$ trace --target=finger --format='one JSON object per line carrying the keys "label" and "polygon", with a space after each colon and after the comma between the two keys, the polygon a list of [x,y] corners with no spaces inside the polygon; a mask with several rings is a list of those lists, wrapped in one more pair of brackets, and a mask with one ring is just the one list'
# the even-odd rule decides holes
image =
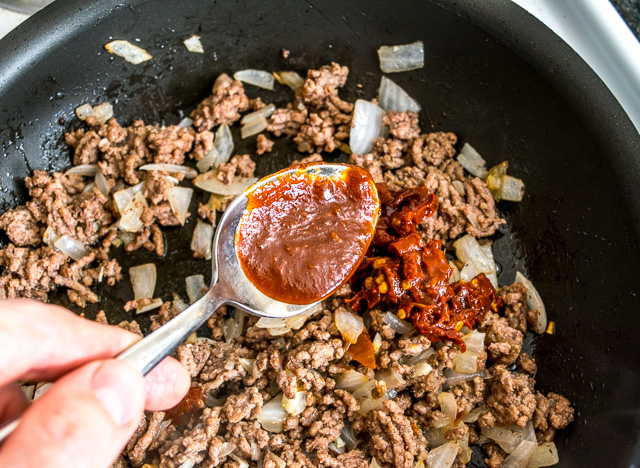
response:
{"label": "finger", "polygon": [[145,397],[145,384],[141,375],[127,362],[116,360],[106,360],[87,364],[60,379],[24,413],[21,423],[0,448],[0,466],[24,466],[60,468],[73,466],[103,468],[109,467],[138,425],[143,409]]}
{"label": "finger", "polygon": [[0,424],[17,416],[24,412],[29,405],[29,403],[23,390],[15,383],[11,383],[4,386],[0,387]]}
{"label": "finger", "polygon": [[3,364],[0,368],[0,386],[14,380],[21,379],[31,381],[50,381],[89,361],[112,357],[136,342],[141,337],[120,328],[101,324],[82,318],[63,308],[30,300],[1,300],[0,305],[0,343],[2,344]]}
{"label": "finger", "polygon": [[184,366],[178,361],[168,356],[145,377],[146,391],[146,400],[145,409],[152,411],[162,410],[174,407],[179,403],[190,388],[190,375]]}

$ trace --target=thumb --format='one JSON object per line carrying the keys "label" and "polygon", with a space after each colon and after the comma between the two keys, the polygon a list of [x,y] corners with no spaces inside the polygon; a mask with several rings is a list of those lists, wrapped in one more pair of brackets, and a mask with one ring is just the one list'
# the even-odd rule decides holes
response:
{"label": "thumb", "polygon": [[145,385],[142,375],[127,362],[115,360],[103,360],[87,364],[58,380],[49,391],[35,402],[23,416],[19,426],[0,448],[0,466],[66,468],[72,466],[101,468],[110,466],[137,427],[143,411],[145,400]]}

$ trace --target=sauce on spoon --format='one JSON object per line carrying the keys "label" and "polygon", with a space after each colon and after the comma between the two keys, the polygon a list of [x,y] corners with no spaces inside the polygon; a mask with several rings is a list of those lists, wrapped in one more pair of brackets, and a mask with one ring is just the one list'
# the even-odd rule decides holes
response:
{"label": "sauce on spoon", "polygon": [[380,210],[380,204],[374,181],[368,172],[356,166],[345,166],[345,170],[336,175],[322,175],[322,164],[312,163],[303,165],[263,185],[248,193],[248,204],[236,230],[235,247],[244,274],[262,292],[273,299],[292,304],[309,304],[327,297],[345,283],[358,267],[371,242]]}

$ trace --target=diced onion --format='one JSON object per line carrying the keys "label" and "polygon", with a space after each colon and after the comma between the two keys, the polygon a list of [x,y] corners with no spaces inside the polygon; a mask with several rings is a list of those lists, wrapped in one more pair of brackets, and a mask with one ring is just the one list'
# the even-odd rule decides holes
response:
{"label": "diced onion", "polygon": [[182,165],[170,164],[166,164],[163,163],[159,164],[145,164],[138,169],[148,171],[165,171],[169,173],[178,173],[185,174],[185,178],[195,178],[198,174],[196,170],[192,168]]}
{"label": "diced onion", "polygon": [[515,281],[521,283],[525,286],[527,291],[526,298],[529,309],[538,311],[537,316],[536,323],[533,329],[537,333],[541,334],[544,333],[547,327],[547,318],[546,309],[540,295],[531,281],[526,278],[520,271],[516,272]]}
{"label": "diced onion", "polygon": [[365,416],[370,412],[381,407],[384,400],[384,398],[372,399],[374,398],[368,398],[370,399],[365,399],[360,402],[360,407],[358,413]]}
{"label": "diced onion", "polygon": [[306,311],[291,317],[286,320],[285,325],[289,328],[293,330],[297,330],[301,328],[305,323],[308,318],[315,313],[320,310],[322,310],[322,305],[318,304],[315,306],[310,308]]}
{"label": "diced onion", "polygon": [[118,223],[118,226],[121,230],[129,232],[137,232],[144,226],[140,218],[145,209],[148,205],[142,193],[138,192],[133,197],[129,203],[124,209],[124,211]]}
{"label": "diced onion", "polygon": [[177,294],[173,293],[173,295],[172,306],[180,313],[187,309],[189,304],[185,303]]}
{"label": "diced onion", "polygon": [[457,415],[457,405],[455,397],[452,393],[447,392],[443,392],[438,395],[438,401],[442,412],[444,416],[452,421],[456,419]]}
{"label": "diced onion", "polygon": [[472,450],[470,448],[468,444],[465,440],[458,440],[456,442],[460,449],[459,453],[457,457],[459,462],[465,465],[470,462],[472,454]]}
{"label": "diced onion", "polygon": [[283,407],[288,414],[293,415],[298,415],[302,413],[306,407],[306,391],[298,391],[293,399],[289,399],[283,393],[282,399],[282,403]]}
{"label": "diced onion", "polygon": [[552,442],[546,442],[537,447],[533,452],[528,463],[528,468],[537,468],[551,466],[557,464],[559,460],[556,444]]}
{"label": "diced onion", "polygon": [[104,124],[113,117],[113,106],[108,102],[105,102],[93,107],[93,116],[97,118],[100,124]]}
{"label": "diced onion", "polygon": [[472,175],[484,179],[487,177],[488,173],[486,166],[486,162],[476,150],[472,146],[465,142],[456,160]]}
{"label": "diced onion", "polygon": [[284,71],[280,72],[273,72],[275,79],[281,84],[289,86],[294,92],[305,82],[304,78],[300,76],[297,72],[291,71]]}
{"label": "diced onion", "polygon": [[244,115],[240,121],[240,125],[246,125],[258,120],[259,116],[266,119],[272,115],[276,108],[275,104],[272,103],[258,110],[248,114]]}
{"label": "diced onion", "polygon": [[101,171],[97,171],[95,177],[95,182],[96,186],[101,193],[106,196],[108,196],[110,189],[109,185],[105,177]]}
{"label": "diced onion", "polygon": [[196,462],[196,460],[194,459],[189,459],[187,460],[181,464],[180,464],[178,468],[192,468],[195,466]]}
{"label": "diced onion", "polygon": [[225,184],[216,178],[217,171],[213,170],[199,176],[195,178],[193,182],[195,186],[205,191],[221,195],[239,195],[256,182],[258,178],[242,178],[236,177],[230,184]]}
{"label": "diced onion", "polygon": [[447,369],[443,372],[446,379],[443,385],[443,389],[447,389],[453,386],[457,385],[466,381],[472,380],[476,377],[480,377],[484,379],[490,378],[491,374],[485,369],[481,371],[474,373],[470,374],[466,373],[459,373],[452,369]]}
{"label": "diced onion", "polygon": [[464,186],[463,182],[459,180],[454,180],[453,182],[452,180],[452,185],[458,193],[460,196],[464,196],[466,192]]}
{"label": "diced onion", "polygon": [[193,124],[193,119],[192,119],[189,117],[184,117],[178,124],[178,126],[187,128],[192,126]]}
{"label": "diced onion", "polygon": [[406,321],[399,318],[394,313],[388,312],[383,316],[383,321],[398,333],[402,335],[407,334],[415,330],[412,324]]}
{"label": "diced onion", "polygon": [[88,103],[85,103],[75,109],[76,114],[79,119],[84,121],[88,117],[92,115],[93,115],[93,110],[92,106]]}
{"label": "diced onion", "polygon": [[230,343],[237,339],[242,333],[242,328],[240,323],[234,318],[227,318],[223,324],[223,333],[225,340],[225,342]]}
{"label": "diced onion", "polygon": [[270,328],[267,329],[271,336],[280,336],[285,334],[291,331],[290,327],[283,326],[282,327],[278,327]]}
{"label": "diced onion", "polygon": [[443,430],[439,428],[437,429],[432,429],[425,432],[425,435],[427,439],[429,450],[443,445],[448,442],[444,434],[448,429]]}
{"label": "diced onion", "polygon": [[203,275],[193,275],[185,278],[186,285],[187,295],[191,304],[195,303],[199,299],[204,295],[206,288]]}
{"label": "diced onion", "polygon": [[429,468],[450,468],[454,464],[458,451],[458,445],[454,442],[448,442],[430,451],[428,455],[427,462]]}
{"label": "diced onion", "polygon": [[90,253],[86,246],[79,241],[67,235],[64,235],[57,238],[54,243],[55,248],[56,248],[64,254],[76,261],[81,259]]}
{"label": "diced onion", "polygon": [[195,252],[206,260],[210,260],[211,256],[212,238],[213,238],[214,230],[212,225],[199,219],[194,230],[191,245],[191,250]]}
{"label": "diced onion", "polygon": [[536,443],[531,441],[523,440],[519,445],[504,461],[501,468],[527,468],[528,463],[532,455],[536,448]]}
{"label": "diced onion", "polygon": [[475,423],[478,419],[481,414],[486,412],[488,410],[487,409],[484,405],[473,410],[468,413],[462,418],[462,422],[467,423]]}
{"label": "diced onion", "polygon": [[372,458],[372,459],[369,465],[369,468],[381,468],[379,464],[375,458]]}
{"label": "diced onion", "polygon": [[343,389],[349,392],[353,392],[366,383],[370,380],[368,377],[361,373],[350,369],[341,374],[335,378],[336,384],[336,389]]}
{"label": "diced onion", "polygon": [[377,353],[380,348],[382,344],[382,338],[380,334],[378,333],[376,333],[372,341],[374,353]]}
{"label": "diced onion", "polygon": [[521,432],[516,431],[511,428],[496,426],[491,427],[482,428],[482,435],[494,441],[507,453],[512,453],[524,439]]}
{"label": "diced onion", "polygon": [[263,116],[258,116],[254,118],[249,122],[241,127],[241,135],[242,139],[247,138],[262,132],[267,128],[267,121]]}
{"label": "diced onion", "polygon": [[485,338],[485,334],[474,330],[463,336],[462,339],[465,343],[467,352],[473,352],[479,354],[483,352],[485,348],[484,342]]}
{"label": "diced onion", "polygon": [[128,62],[136,65],[151,59],[152,57],[147,51],[125,40],[117,40],[109,42],[105,45],[105,49],[110,53],[114,54],[123,58]]}
{"label": "diced onion", "polygon": [[51,226],[48,226],[45,231],[43,235],[43,242],[52,248],[55,248],[55,242],[61,237],[56,234],[56,233]]}
{"label": "diced onion", "polygon": [[261,328],[271,328],[286,327],[287,318],[281,318],[261,317],[255,325],[256,327]]}
{"label": "diced onion", "polygon": [[411,365],[415,365],[421,362],[426,361],[429,357],[435,353],[435,350],[431,347],[430,347],[419,354],[410,358],[406,360],[406,364]]}
{"label": "diced onion", "polygon": [[410,111],[418,113],[422,109],[419,103],[409,96],[409,94],[392,80],[382,75],[379,93],[379,106],[386,111],[406,112]]}
{"label": "diced onion", "polygon": [[477,372],[478,368],[478,355],[471,351],[467,351],[463,353],[458,353],[453,360],[454,367],[456,372],[463,373],[467,373],[471,374]]}
{"label": "diced onion", "polygon": [[228,125],[223,123],[218,128],[216,132],[212,150],[202,159],[196,164],[200,172],[204,173],[212,167],[216,168],[221,163],[226,163],[229,159],[234,149],[234,145],[232,135]]}
{"label": "diced onion", "polygon": [[357,447],[361,440],[357,438],[354,431],[353,426],[349,421],[345,421],[342,429],[340,438],[344,441],[347,450],[352,450]]}
{"label": "diced onion", "polygon": [[183,41],[184,44],[188,51],[194,53],[205,53],[199,36],[194,35],[189,38]]}
{"label": "diced onion", "polygon": [[502,184],[495,194],[495,198],[501,200],[519,202],[523,199],[525,188],[524,182],[520,179],[505,174],[502,179]]}
{"label": "diced onion", "polygon": [[274,77],[271,73],[260,70],[249,69],[243,70],[237,72],[233,75],[235,79],[243,82],[249,84],[265,89],[269,90],[273,90],[274,86]]}
{"label": "diced onion", "polygon": [[84,164],[75,166],[65,172],[65,175],[75,175],[91,177],[95,176],[98,171],[98,166],[95,164]]}
{"label": "diced onion", "polygon": [[335,312],[335,320],[336,326],[346,341],[352,344],[356,343],[360,335],[364,329],[364,323],[362,317],[359,316],[343,308],[338,308]]}
{"label": "diced onion", "polygon": [[449,284],[459,281],[461,278],[460,270],[457,267],[452,261],[448,262],[452,269],[452,273],[449,279]]}
{"label": "diced onion", "polygon": [[378,54],[380,62],[380,68],[385,73],[389,73],[406,71],[423,68],[424,66],[424,45],[422,41],[418,41],[409,44],[390,46],[383,46],[378,49]]}
{"label": "diced onion", "polygon": [[376,374],[376,380],[381,380],[385,382],[387,389],[394,389],[402,386],[406,383],[402,376],[394,366],[390,368],[385,370],[379,371]]}
{"label": "diced onion", "polygon": [[264,462],[268,461],[272,461],[275,465],[276,468],[285,468],[286,466],[286,462],[280,457],[272,452],[268,452],[265,456],[264,458]]}
{"label": "diced onion", "polygon": [[249,463],[245,460],[242,458],[232,453],[232,454],[228,455],[237,463],[238,467],[239,468],[247,468],[249,467]]}
{"label": "diced onion", "polygon": [[243,368],[249,373],[253,373],[253,372],[255,368],[255,359],[251,359],[241,358],[239,360]]}
{"label": "diced onion", "polygon": [[193,193],[193,189],[182,187],[174,187],[169,190],[168,198],[171,208],[181,224],[184,225]]}
{"label": "diced onion", "polygon": [[374,139],[378,137],[386,134],[386,128],[382,123],[382,116],[384,112],[380,107],[373,103],[360,99],[355,102],[355,104],[350,133],[349,144],[351,151],[355,154],[366,154],[371,151]]}
{"label": "diced onion", "polygon": [[131,201],[135,195],[143,190],[144,185],[143,181],[129,188],[117,191],[113,195],[114,202],[120,214],[123,214],[126,207]]}
{"label": "diced onion", "polygon": [[428,375],[432,370],[432,366],[430,365],[426,362],[420,362],[415,365],[415,370],[413,376],[414,377],[419,377]]}
{"label": "diced onion", "polygon": [[141,314],[158,308],[162,306],[163,302],[164,301],[160,298],[155,298],[148,304],[143,306],[136,309],[136,314]]}
{"label": "diced onion", "polygon": [[476,271],[484,273],[487,275],[491,274],[495,274],[495,265],[492,259],[488,257],[476,239],[472,235],[467,234],[453,243],[458,259],[467,264],[470,264],[475,267]]}
{"label": "diced onion", "polygon": [[137,301],[147,298],[152,298],[155,290],[157,275],[156,265],[152,263],[144,264],[129,268],[129,273],[134,294],[134,299]]}
{"label": "diced onion", "polygon": [[283,394],[281,393],[265,404],[263,406],[258,414],[257,419],[263,428],[265,430],[272,433],[281,433],[284,427],[284,422],[288,415],[287,414],[283,407]]}

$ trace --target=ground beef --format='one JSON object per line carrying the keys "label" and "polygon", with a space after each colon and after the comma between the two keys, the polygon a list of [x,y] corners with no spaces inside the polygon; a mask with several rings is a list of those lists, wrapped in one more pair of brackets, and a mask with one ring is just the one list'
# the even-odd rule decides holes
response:
{"label": "ground beef", "polygon": [[215,126],[222,123],[231,124],[241,118],[240,113],[248,109],[249,101],[245,93],[241,82],[237,80],[232,80],[228,77],[220,77],[215,83],[212,95],[202,101],[192,113],[190,117],[194,120],[194,125],[198,131],[210,130]]}
{"label": "ground beef", "polygon": [[525,426],[532,418],[536,409],[536,398],[533,392],[533,380],[526,375],[511,373],[504,365],[496,365],[492,370],[493,379],[490,389],[490,393],[487,399],[487,405],[489,412],[480,416],[478,422],[481,427],[497,425],[502,426],[508,426],[516,424],[521,427]]}
{"label": "ground beef", "polygon": [[[420,131],[418,114],[410,111],[402,112],[389,111],[383,114],[382,121],[383,125],[389,126],[389,133],[394,137],[400,140],[410,141],[416,139],[420,135]],[[448,134],[453,136],[453,145],[456,141],[456,138],[454,134]]]}
{"label": "ground beef", "polygon": [[481,323],[479,329],[486,333],[485,342],[490,357],[496,362],[501,364],[510,365],[515,362],[522,348],[523,334],[519,331],[509,326],[507,321],[504,317],[500,317],[496,314],[489,312],[484,318]]}
{"label": "ground beef", "polygon": [[230,184],[236,176],[243,177],[253,177],[255,169],[255,164],[248,154],[234,156],[228,163],[221,163],[218,168],[217,179],[226,184]]}
{"label": "ground beef", "polygon": [[567,399],[561,395],[551,392],[545,397],[541,392],[536,392],[535,398],[536,402],[535,413],[533,419],[533,423],[534,427],[537,431],[544,432],[549,429],[558,430],[565,428],[570,423],[574,420],[574,410]]}
{"label": "ground beef", "polygon": [[307,112],[306,108],[298,109],[293,109],[293,107],[290,103],[286,108],[277,108],[268,120],[267,130],[278,137],[283,135],[289,137],[296,135],[307,117]]}
{"label": "ground beef", "polygon": [[5,212],[0,218],[0,229],[5,230],[10,241],[18,247],[33,246],[37,246],[42,241],[41,231],[35,218],[31,212],[25,207],[16,207],[18,208]]}
{"label": "ground beef", "polygon": [[505,306],[504,314],[510,326],[517,329],[523,333],[526,332],[527,328],[531,329],[535,326],[537,319],[538,311],[529,309],[526,298],[527,292],[526,286],[520,282],[516,282],[511,285],[502,287],[499,292],[500,297],[503,299]]}
{"label": "ground beef", "polygon": [[174,164],[180,165],[184,163],[185,159],[185,154],[192,149],[195,138],[194,131],[190,128],[175,125],[165,128],[152,127],[148,134],[149,149],[152,151],[154,163]]}
{"label": "ground beef", "polygon": [[[440,167],[446,160],[451,158],[455,155],[456,151],[454,147],[457,141],[457,137],[454,133],[436,132],[418,136],[411,144],[410,154],[415,166],[425,171],[430,167]],[[410,133],[406,130],[405,133]]]}
{"label": "ground beef", "polygon": [[272,151],[274,145],[274,141],[269,139],[263,134],[259,134],[257,138],[257,145],[256,154],[261,155]]}

